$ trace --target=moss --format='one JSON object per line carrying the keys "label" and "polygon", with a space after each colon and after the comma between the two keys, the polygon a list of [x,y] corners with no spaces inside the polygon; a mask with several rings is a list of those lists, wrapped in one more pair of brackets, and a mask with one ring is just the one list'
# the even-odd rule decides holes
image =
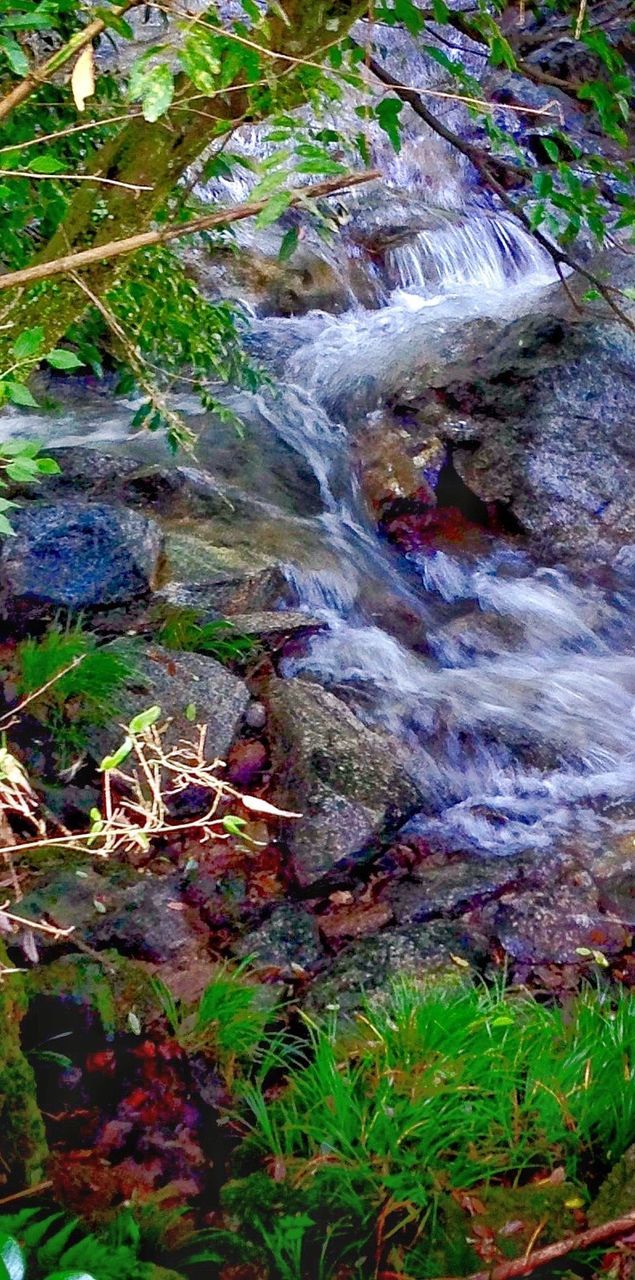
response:
{"label": "moss", "polygon": [[[11,1191],[35,1184],[42,1180],[47,1156],[47,1146],[43,1120],[37,1103],[35,1080],[32,1070],[21,1050],[19,1028],[26,1009],[25,989],[21,974],[10,974],[0,984],[0,1186]],[[0,964],[8,964],[6,953],[0,943]]]}
{"label": "moss", "polygon": [[596,1199],[589,1210],[589,1222],[592,1227],[632,1211],[635,1201],[635,1146],[634,1144],[616,1164],[602,1185]]}
{"label": "moss", "polygon": [[34,969],[27,977],[27,991],[30,998],[36,995],[46,998],[66,1000],[94,1011],[98,1016],[102,1027],[106,1034],[129,1030],[129,1016],[132,1011],[143,1026],[146,1021],[155,1019],[160,1009],[149,971],[142,963],[122,957],[116,952],[105,951],[101,960],[81,955],[65,956],[41,969]]}

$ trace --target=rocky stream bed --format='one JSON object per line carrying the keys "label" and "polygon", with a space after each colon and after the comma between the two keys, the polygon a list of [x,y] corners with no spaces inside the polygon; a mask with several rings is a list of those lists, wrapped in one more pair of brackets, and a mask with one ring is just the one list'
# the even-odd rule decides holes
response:
{"label": "rocky stream bed", "polygon": [[[445,217],[412,191],[407,227],[403,190],[380,209],[354,207],[348,235],[350,278],[329,255],[276,268],[266,243],[246,263],[255,315],[248,342],[274,376],[274,388],[226,395],[244,429],[212,419],[183,390],[179,404],[198,440],[194,456],[171,458],[160,439],[129,433],[130,407],[93,379],[54,380],[55,412],[6,414],[2,432],[43,438],[62,472],[17,494],[16,535],[0,549],[3,664],[9,673],[16,641],[72,614],[105,645],[125,637],[135,658],[123,722],[152,704],[159,704],[173,742],[207,725],[207,751],[232,786],[300,817],[252,816],[239,833],[201,842],[186,831],[110,863],[76,852],[27,858],[21,870],[20,918],[74,930],[65,938],[12,923],[2,937],[2,957],[25,974],[0,996],[15,1036],[0,1047],[0,1127],[0,1189],[47,1177],[61,1201],[85,1212],[168,1186],[184,1204],[217,1194],[232,1136],[217,1125],[224,1086],[204,1058],[186,1055],[160,1027],[155,978],[181,1000],[195,1003],[222,961],[247,961],[264,986],[315,1016],[332,1007],[354,1012],[363,991],[382,990],[393,975],[497,975],[561,997],[601,972],[629,989],[635,979],[635,654],[631,622],[635,582],[634,417],[635,343],[596,307],[580,315],[541,259],[486,206]],[[119,724],[96,730],[80,759],[60,774],[51,733],[28,711],[11,736],[11,747],[40,787],[48,813],[69,832],[84,830],[100,795],[99,761],[122,739]],[[227,659],[166,647],[160,627],[181,609],[205,622],[227,618],[251,646]],[[196,816],[200,795],[184,793],[176,819]],[[230,263],[227,291],[247,288]],[[17,701],[9,674],[3,690],[7,710]]]}

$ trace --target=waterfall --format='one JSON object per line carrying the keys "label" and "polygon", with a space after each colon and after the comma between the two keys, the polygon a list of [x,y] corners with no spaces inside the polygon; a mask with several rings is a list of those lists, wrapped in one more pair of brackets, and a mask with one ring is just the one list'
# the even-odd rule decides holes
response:
{"label": "waterfall", "polygon": [[553,277],[550,259],[523,228],[503,214],[474,213],[459,220],[447,221],[442,227],[418,232],[412,240],[390,249],[385,260],[391,284],[399,289],[423,293],[450,293],[465,287],[501,291],[509,284],[532,278],[537,281]]}

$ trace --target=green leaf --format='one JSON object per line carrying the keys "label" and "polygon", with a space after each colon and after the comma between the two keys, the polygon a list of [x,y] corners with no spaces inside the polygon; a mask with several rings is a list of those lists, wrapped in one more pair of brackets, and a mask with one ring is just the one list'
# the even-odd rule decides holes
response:
{"label": "green leaf", "polygon": [[134,745],[133,739],[128,736],[114,754],[104,757],[98,769],[103,772],[108,772],[118,767],[130,754]]}
{"label": "green leaf", "polygon": [[241,835],[246,824],[246,820],[236,816],[228,815],[223,818],[222,822],[224,830],[229,834],[239,836]]}
{"label": "green leaf", "polygon": [[218,80],[221,70],[221,61],[218,55],[216,42],[197,34],[188,36],[179,55],[183,69],[196,88],[207,94],[212,93],[218,88]]}
{"label": "green leaf", "polygon": [[62,370],[68,370],[83,367],[83,362],[75,353],[62,348],[56,348],[47,353],[44,358],[52,367]]}
{"label": "green leaf", "polygon": [[165,64],[149,67],[138,59],[132,69],[129,86],[129,95],[132,100],[141,100],[143,116],[148,123],[155,123],[168,109],[174,96],[174,77],[169,67]]}
{"label": "green leaf", "polygon": [[401,148],[401,143],[399,117],[404,104],[401,100],[395,97],[386,97],[380,101],[375,110],[376,117],[380,126],[388,136],[393,146],[394,150],[398,152]]}
{"label": "green leaf", "polygon": [[[0,514],[0,535],[7,536],[16,536],[15,530],[14,530],[6,516]],[[2,1280],[1,1272],[0,1274],[0,1280]]]}
{"label": "green leaf", "polygon": [[8,476],[17,483],[33,483],[38,477],[38,465],[34,460],[24,457],[20,457],[7,464],[5,469]]}
{"label": "green leaf", "polygon": [[133,735],[141,734],[157,722],[161,715],[161,707],[157,705],[153,705],[133,718],[128,725],[129,732]]}
{"label": "green leaf", "polygon": [[284,235],[281,242],[278,255],[279,261],[284,262],[291,258],[298,244],[299,233],[297,227],[292,227],[287,230]]}
{"label": "green leaf", "polygon": [[186,706],[184,711],[185,717],[189,722],[194,723],[196,719],[197,709],[195,703],[191,702]]}
{"label": "green leaf", "polygon": [[8,380],[0,384],[4,389],[9,400],[13,403],[20,406],[39,407],[37,402],[34,398],[29,390],[24,384]]}
{"label": "green leaf", "polygon": [[37,326],[31,329],[23,331],[19,336],[11,349],[12,355],[20,360],[29,358],[37,354],[41,348],[44,340],[44,328]]}
{"label": "green leaf", "polygon": [[12,70],[19,76],[24,76],[28,74],[29,68],[29,61],[18,42],[10,37],[6,36],[0,36],[0,48],[4,53]]}
{"label": "green leaf", "polygon": [[40,474],[47,475],[56,475],[61,473],[61,469],[60,466],[55,459],[48,457],[43,457],[36,460],[37,469]]}
{"label": "green leaf", "polygon": [[275,194],[267,203],[256,219],[256,227],[261,228],[265,227],[276,221],[288,208],[292,198],[292,194],[287,190],[283,190]]}
{"label": "green leaf", "polygon": [[64,170],[65,165],[50,152],[47,152],[33,159],[25,172],[26,177],[29,171],[36,174],[53,175]]}

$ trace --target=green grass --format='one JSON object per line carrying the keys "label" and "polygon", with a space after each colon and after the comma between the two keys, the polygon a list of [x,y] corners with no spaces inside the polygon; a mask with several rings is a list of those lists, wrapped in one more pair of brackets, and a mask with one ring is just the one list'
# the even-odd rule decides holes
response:
{"label": "green grass", "polygon": [[[393,1267],[418,1278],[436,1274],[435,1251],[456,1230],[453,1192],[506,1190],[510,1204],[526,1203],[535,1180],[562,1168],[570,1199],[592,1174],[614,1162],[635,1138],[635,1008],[627,996],[611,999],[589,991],[565,1009],[543,1006],[530,997],[508,995],[501,989],[428,990],[400,981],[385,1000],[369,1005],[353,1030],[339,1030],[335,1016],[328,1025],[307,1024],[312,1058],[303,1069],[294,1071],[283,1094],[269,1101],[262,1086],[246,1085],[243,1098],[252,1113],[251,1134],[243,1150],[243,1167],[256,1170],[226,1190],[227,1202],[274,1262],[272,1276],[329,1279],[338,1264],[362,1265],[353,1275],[368,1276],[378,1246],[385,1262],[393,1249]],[[292,1242],[288,1224],[280,1234],[282,1217],[298,1219]],[[389,1238],[377,1243],[378,1223],[387,1224]],[[465,1265],[478,1270],[478,1258],[472,1254]],[[274,1168],[278,1182],[262,1180]]]}
{"label": "green grass", "polygon": [[205,653],[224,663],[243,661],[254,656],[259,648],[253,638],[239,632],[230,620],[223,618],[213,619],[207,622],[201,621],[201,615],[195,608],[175,607],[162,611],[161,624],[157,639],[166,647],[173,650]]}
{"label": "green grass", "polygon": [[373,1280],[384,1271],[411,1280],[468,1275],[489,1262],[475,1247],[487,1232],[499,1257],[521,1257],[537,1230],[542,1246],[577,1229],[576,1211],[588,1205],[607,1172],[635,1140],[635,1007],[629,995],[587,989],[561,1009],[499,986],[420,984],[404,979],[366,1005],[354,1021],[340,1021],[335,1010],[319,1021],[293,1014],[269,997],[242,966],[222,966],[194,1009],[176,1002],[159,982],[155,988],[164,1019],[186,1052],[206,1055],[234,1096],[228,1130],[240,1137],[222,1194],[223,1216],[215,1227],[195,1234],[187,1217],[180,1235],[171,1216],[139,1203],[91,1237],[51,1216],[41,1238],[54,1236],[47,1253],[35,1237],[43,1212],[0,1218],[0,1231],[20,1240],[30,1261],[26,1280],[48,1280],[49,1271],[84,1270],[93,1280],[152,1280],[154,1259],[190,1280],[225,1280],[228,1273],[273,1280]]}
{"label": "green grass", "polygon": [[[43,690],[30,705],[30,711],[44,721],[52,732],[62,766],[84,750],[89,740],[91,727],[106,726],[123,713],[125,688],[135,677],[135,668],[129,645],[119,641],[101,647],[95,636],[76,623],[66,628],[55,624],[41,639],[28,638],[17,645],[15,656],[16,681],[19,697],[24,698]],[[51,680],[74,663],[78,664],[49,686]]]}

